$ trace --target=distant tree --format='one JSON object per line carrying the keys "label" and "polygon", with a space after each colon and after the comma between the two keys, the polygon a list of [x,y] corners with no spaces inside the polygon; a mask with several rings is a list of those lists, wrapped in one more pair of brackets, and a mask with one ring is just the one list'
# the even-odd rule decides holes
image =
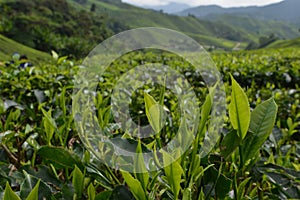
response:
{"label": "distant tree", "polygon": [[90,10],[91,12],[95,12],[96,10],[96,5],[93,3],[91,6]]}

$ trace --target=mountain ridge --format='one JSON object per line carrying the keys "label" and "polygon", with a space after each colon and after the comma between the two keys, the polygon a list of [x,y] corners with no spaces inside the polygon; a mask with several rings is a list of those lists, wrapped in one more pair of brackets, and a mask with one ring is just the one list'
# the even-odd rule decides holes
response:
{"label": "mountain ridge", "polygon": [[269,20],[278,20],[293,23],[300,23],[300,1],[296,0],[283,0],[283,1],[276,3],[263,6],[236,7],[229,8],[225,8],[220,6],[214,5],[204,6],[200,6],[188,9],[175,14],[186,16],[190,14],[200,18],[205,18],[206,16],[220,14],[230,14],[240,16],[246,16],[251,17],[256,19]]}
{"label": "mountain ridge", "polygon": [[180,12],[186,9],[190,8],[192,7],[187,4],[183,3],[169,2],[168,4],[160,6],[143,6],[143,8],[156,10],[159,11],[163,11],[163,12],[171,14],[174,13]]}

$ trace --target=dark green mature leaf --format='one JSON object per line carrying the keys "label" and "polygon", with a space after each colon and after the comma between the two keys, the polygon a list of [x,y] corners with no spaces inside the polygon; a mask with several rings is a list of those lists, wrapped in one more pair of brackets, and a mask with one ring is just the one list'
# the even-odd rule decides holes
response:
{"label": "dark green mature leaf", "polygon": [[228,159],[230,155],[234,152],[236,148],[240,145],[241,141],[240,137],[238,137],[236,130],[233,130],[226,134],[226,135],[222,141],[221,144],[221,155],[226,159]]}
{"label": "dark green mature leaf", "polygon": [[47,198],[51,197],[52,193],[51,188],[48,184],[42,181],[41,181],[36,177],[32,176],[26,172],[24,171],[23,171],[25,178],[21,185],[20,192],[20,197],[23,199],[25,199],[33,190],[35,186],[39,183],[38,191],[38,195],[39,199]]}
{"label": "dark green mature leaf", "polygon": [[66,184],[68,185],[64,185],[61,190],[63,200],[64,199],[73,199],[74,195],[75,192],[72,184]]}
{"label": "dark green mature leaf", "polygon": [[117,186],[112,192],[108,191],[106,191],[107,194],[111,193],[111,194],[110,198],[106,198],[106,199],[105,198],[97,199],[97,196],[95,200],[105,200],[109,199],[110,200],[135,200],[135,199],[131,192],[124,186]]}
{"label": "dark green mature leaf", "polygon": [[273,164],[265,164],[261,162],[257,164],[254,169],[258,171],[261,175],[262,177],[264,174],[269,181],[275,185],[279,192],[288,198],[295,199],[300,199],[300,192],[299,187],[300,189],[300,182],[299,184],[300,178],[300,172],[298,171],[292,170],[294,169],[285,168],[281,166]]}
{"label": "dark green mature leaf", "polygon": [[44,146],[39,149],[38,154],[39,155],[48,163],[54,164],[53,165],[57,168],[65,168],[65,167],[73,169],[75,166],[76,164],[81,171],[83,169],[83,165],[79,158],[77,156],[66,149],[58,147],[56,147]]}
{"label": "dark green mature leaf", "polygon": [[19,196],[14,193],[10,186],[8,182],[7,181],[5,190],[4,195],[4,199],[2,200],[21,200]]}
{"label": "dark green mature leaf", "polygon": [[247,133],[249,127],[250,121],[250,108],[247,96],[243,90],[233,77],[231,76],[232,83],[232,87],[231,102],[229,106],[229,115],[231,123],[234,129],[237,130],[238,136],[242,139],[244,139]]}
{"label": "dark green mature leaf", "polygon": [[[113,195],[112,195],[113,191],[105,191],[103,192],[102,192],[96,195],[94,200],[103,200],[114,199]],[[115,196],[119,195],[121,195],[115,198],[115,199],[118,199],[123,198],[121,199],[126,200],[126,197],[127,193],[131,194],[128,190],[125,192],[114,192],[117,194],[114,194]],[[126,194],[124,196],[124,193]]]}
{"label": "dark green mature leaf", "polygon": [[231,188],[232,182],[233,181],[225,176],[226,175],[221,174],[220,175],[215,188],[217,196],[219,197],[217,198],[223,199],[227,196]]}
{"label": "dark green mature leaf", "polygon": [[256,107],[251,114],[251,121],[249,130],[251,131],[249,133],[243,142],[242,147],[243,163],[246,163],[246,161],[254,157],[271,133],[275,122],[277,111],[277,106],[273,98],[271,98]]}
{"label": "dark green mature leaf", "polygon": [[88,164],[90,165],[86,166],[86,170],[89,175],[94,178],[104,187],[108,189],[112,189],[113,187],[112,183],[110,181],[106,176],[105,174],[106,174],[104,170],[99,169],[98,167],[93,164]]}
{"label": "dark green mature leaf", "polygon": [[45,182],[50,183],[59,187],[60,187],[62,183],[53,175],[52,171],[49,166],[43,165],[38,165],[34,167],[34,168],[28,165],[26,165],[22,167],[21,166],[20,170],[25,171],[32,176],[37,178],[40,179]]}
{"label": "dark green mature leaf", "polygon": [[217,199],[223,199],[227,196],[231,189],[232,183],[233,181],[227,177],[223,174],[221,168],[217,169],[216,167],[210,167],[207,171],[206,175],[204,176],[204,180],[209,186],[209,183],[212,183],[212,187],[215,187],[210,189],[212,190],[213,188],[217,197]]}

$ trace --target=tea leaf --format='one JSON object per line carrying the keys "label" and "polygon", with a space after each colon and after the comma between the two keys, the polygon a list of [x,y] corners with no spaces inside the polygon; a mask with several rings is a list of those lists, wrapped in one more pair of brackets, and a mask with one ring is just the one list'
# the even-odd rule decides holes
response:
{"label": "tea leaf", "polygon": [[159,133],[163,127],[165,120],[165,112],[162,105],[161,105],[155,101],[153,97],[146,93],[144,93],[144,97],[146,113],[148,120],[151,126],[155,132],[155,134]]}
{"label": "tea leaf", "polygon": [[231,123],[234,129],[238,131],[238,136],[242,139],[244,139],[247,133],[249,127],[250,121],[250,108],[247,96],[246,95],[243,90],[231,75],[232,85],[231,102],[229,106],[229,115]]}
{"label": "tea leaf", "polygon": [[271,98],[256,107],[251,114],[250,132],[249,133],[245,139],[242,145],[242,147],[243,163],[255,156],[267,138],[268,138],[272,131],[275,122],[277,111],[277,106],[273,98]]}
{"label": "tea leaf", "polygon": [[77,166],[75,166],[75,169],[73,171],[73,176],[72,183],[74,188],[77,195],[77,197],[81,198],[83,190],[84,176],[83,174]]}
{"label": "tea leaf", "polygon": [[14,193],[10,186],[8,182],[6,182],[6,188],[5,186],[4,196],[3,200],[21,200],[19,196]]}
{"label": "tea leaf", "polygon": [[141,145],[141,141],[139,141],[138,144],[136,152],[136,156],[134,161],[135,163],[135,171],[136,177],[141,183],[145,191],[146,191],[149,180],[149,176],[148,171],[146,167],[145,162],[143,157],[143,153]]}
{"label": "tea leaf", "polygon": [[139,180],[138,180],[131,176],[131,174],[127,172],[122,172],[123,177],[126,182],[131,190],[135,198],[141,200],[147,200],[147,197],[143,189],[142,185]]}
{"label": "tea leaf", "polygon": [[167,152],[163,152],[163,157],[165,165],[168,164],[170,165],[164,167],[164,171],[166,176],[174,195],[174,199],[177,199],[180,191],[181,186],[180,188],[181,177],[183,173],[183,170],[181,166],[178,161],[175,161]]}
{"label": "tea leaf", "polygon": [[38,194],[40,182],[40,179],[36,184],[35,186],[29,194],[26,199],[27,200],[34,200],[38,199]]}

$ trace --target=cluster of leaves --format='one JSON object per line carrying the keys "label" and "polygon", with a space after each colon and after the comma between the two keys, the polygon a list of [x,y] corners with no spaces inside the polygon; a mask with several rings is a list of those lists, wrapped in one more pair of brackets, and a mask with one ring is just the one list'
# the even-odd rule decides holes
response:
{"label": "cluster of leaves", "polygon": [[[1,67],[0,86],[0,191],[4,199],[51,199],[185,199],[263,199],[268,197],[274,199],[300,198],[300,171],[299,120],[299,87],[294,79],[299,79],[299,60],[293,50],[285,52],[259,52],[213,55],[223,73],[228,99],[228,114],[221,132],[222,136],[212,151],[203,159],[199,150],[209,122],[211,109],[211,98],[200,75],[189,64],[169,53],[141,52],[128,54],[113,63],[111,68],[99,79],[101,84],[94,100],[100,127],[117,126],[110,112],[110,95],[117,78],[129,69],[147,62],[160,62],[180,71],[193,85],[198,96],[204,102],[201,107],[201,115],[198,133],[192,145],[179,159],[175,160],[172,154],[162,153],[163,160],[157,160],[156,167],[166,166],[150,173],[130,173],[111,169],[98,161],[83,145],[79,138],[71,111],[74,76],[78,68],[64,56],[48,64],[22,69],[13,66]],[[149,93],[136,93],[136,104],[130,105],[133,113],[143,113],[141,117],[147,120],[159,137],[154,137],[153,142],[165,144],[180,124],[176,122],[180,116],[175,114],[171,115],[175,124],[163,129],[160,120],[163,106],[168,107],[170,111],[176,111],[177,101],[173,99],[169,91],[156,87],[154,89],[146,88]],[[131,148],[139,154],[146,149],[156,149],[152,142],[137,139],[117,130],[112,137],[130,141]],[[137,156],[134,165],[143,171],[154,166],[147,166],[142,156]],[[292,80],[286,85],[285,73],[289,74]],[[271,73],[275,73],[274,77],[268,76],[265,64]],[[172,165],[164,165],[172,161]],[[292,95],[290,90],[295,90]]]}
{"label": "cluster of leaves", "polygon": [[[14,0],[1,3],[0,8],[0,13],[1,23],[5,23],[1,29],[0,27],[0,33],[19,42],[36,49],[48,52],[55,50],[65,55],[71,55],[76,58],[80,58],[86,56],[95,43],[97,44],[114,34],[126,29],[127,28],[105,14],[101,15],[100,14],[96,15],[86,10],[79,10],[74,7],[65,0],[36,0],[32,1],[24,0]],[[85,37],[85,41],[81,39]]]}

